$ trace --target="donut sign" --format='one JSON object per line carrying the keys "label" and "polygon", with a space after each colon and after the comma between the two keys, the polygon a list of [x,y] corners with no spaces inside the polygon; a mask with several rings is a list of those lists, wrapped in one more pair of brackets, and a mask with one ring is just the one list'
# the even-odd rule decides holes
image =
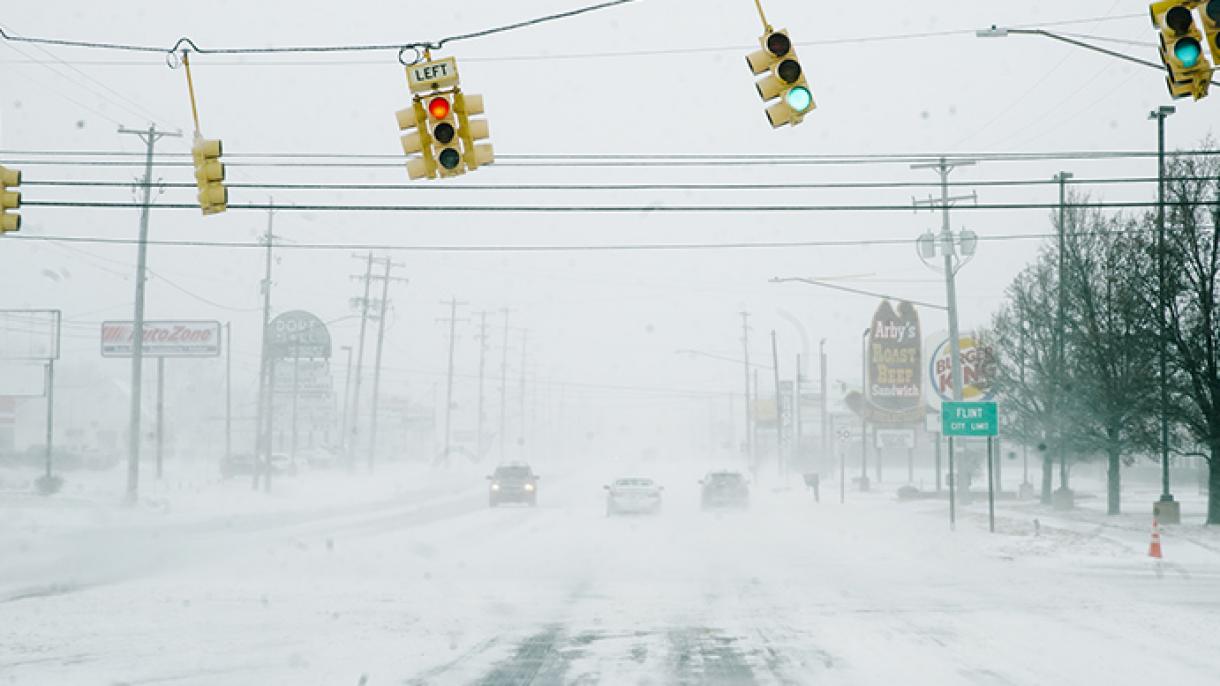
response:
{"label": "donut sign", "polygon": [[[962,373],[962,401],[990,401],[994,397],[995,361],[994,347],[976,334],[970,333],[959,336]],[[928,374],[926,387],[928,404],[937,408],[942,401],[953,401],[952,370],[950,340],[947,334],[942,332],[929,338],[926,348],[929,352],[926,368]]]}

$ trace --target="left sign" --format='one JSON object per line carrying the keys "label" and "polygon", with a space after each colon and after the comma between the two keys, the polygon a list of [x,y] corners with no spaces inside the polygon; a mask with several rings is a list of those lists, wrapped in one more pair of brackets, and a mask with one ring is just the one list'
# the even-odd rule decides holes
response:
{"label": "left sign", "polygon": [[[215,357],[221,354],[221,323],[217,321],[191,321],[144,321],[143,326],[143,338],[142,355],[149,357]],[[134,321],[104,321],[101,327],[101,356],[106,357],[132,357],[134,353]]]}

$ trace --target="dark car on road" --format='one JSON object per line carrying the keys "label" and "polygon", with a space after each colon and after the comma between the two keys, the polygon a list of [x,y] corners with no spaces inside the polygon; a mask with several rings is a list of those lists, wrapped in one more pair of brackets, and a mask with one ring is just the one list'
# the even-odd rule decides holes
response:
{"label": "dark car on road", "polygon": [[522,463],[512,463],[498,466],[493,474],[488,476],[489,484],[489,507],[496,507],[502,503],[509,502],[524,503],[535,507],[537,503],[538,484],[539,476],[533,472],[529,465]]}
{"label": "dark car on road", "polygon": [[699,482],[702,488],[701,495],[701,504],[703,509],[719,509],[742,508],[749,507],[749,486],[746,477],[739,472],[729,471],[714,471],[709,473]]}

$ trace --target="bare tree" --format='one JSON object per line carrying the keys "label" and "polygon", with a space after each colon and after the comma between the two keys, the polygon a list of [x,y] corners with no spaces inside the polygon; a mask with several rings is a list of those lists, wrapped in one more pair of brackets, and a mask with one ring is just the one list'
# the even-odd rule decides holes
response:
{"label": "bare tree", "polygon": [[1053,438],[1056,383],[1054,351],[1057,284],[1054,255],[1044,249],[1036,261],[1024,269],[1007,288],[1005,304],[994,317],[990,334],[996,354],[996,383],[1006,434],[1022,444],[1037,447],[1042,458],[1041,499],[1044,504],[1050,504],[1054,469],[1052,451],[1048,449],[1048,441]]}
{"label": "bare tree", "polygon": [[1148,382],[1148,370],[1158,335],[1157,321],[1147,316],[1149,284],[1155,283],[1155,264],[1145,252],[1133,248],[1128,234],[1138,229],[1137,223],[1118,217],[1104,217],[1100,212],[1076,210],[1065,235],[1064,254],[1067,309],[1065,386],[1074,401],[1065,405],[1072,433],[1072,443],[1079,453],[1104,455],[1107,462],[1107,513],[1113,515],[1121,513],[1121,464],[1131,462],[1135,454],[1153,448],[1151,425],[1155,423],[1157,400],[1156,385]]}

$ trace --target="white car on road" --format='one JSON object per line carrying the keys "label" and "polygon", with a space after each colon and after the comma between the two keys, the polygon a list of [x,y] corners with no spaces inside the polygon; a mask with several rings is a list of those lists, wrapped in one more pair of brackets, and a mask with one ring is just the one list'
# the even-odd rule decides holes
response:
{"label": "white car on road", "polygon": [[660,512],[662,505],[662,492],[664,488],[651,479],[645,478],[621,478],[603,487],[607,491],[606,512],[607,516],[629,513],[642,513],[655,514]]}

